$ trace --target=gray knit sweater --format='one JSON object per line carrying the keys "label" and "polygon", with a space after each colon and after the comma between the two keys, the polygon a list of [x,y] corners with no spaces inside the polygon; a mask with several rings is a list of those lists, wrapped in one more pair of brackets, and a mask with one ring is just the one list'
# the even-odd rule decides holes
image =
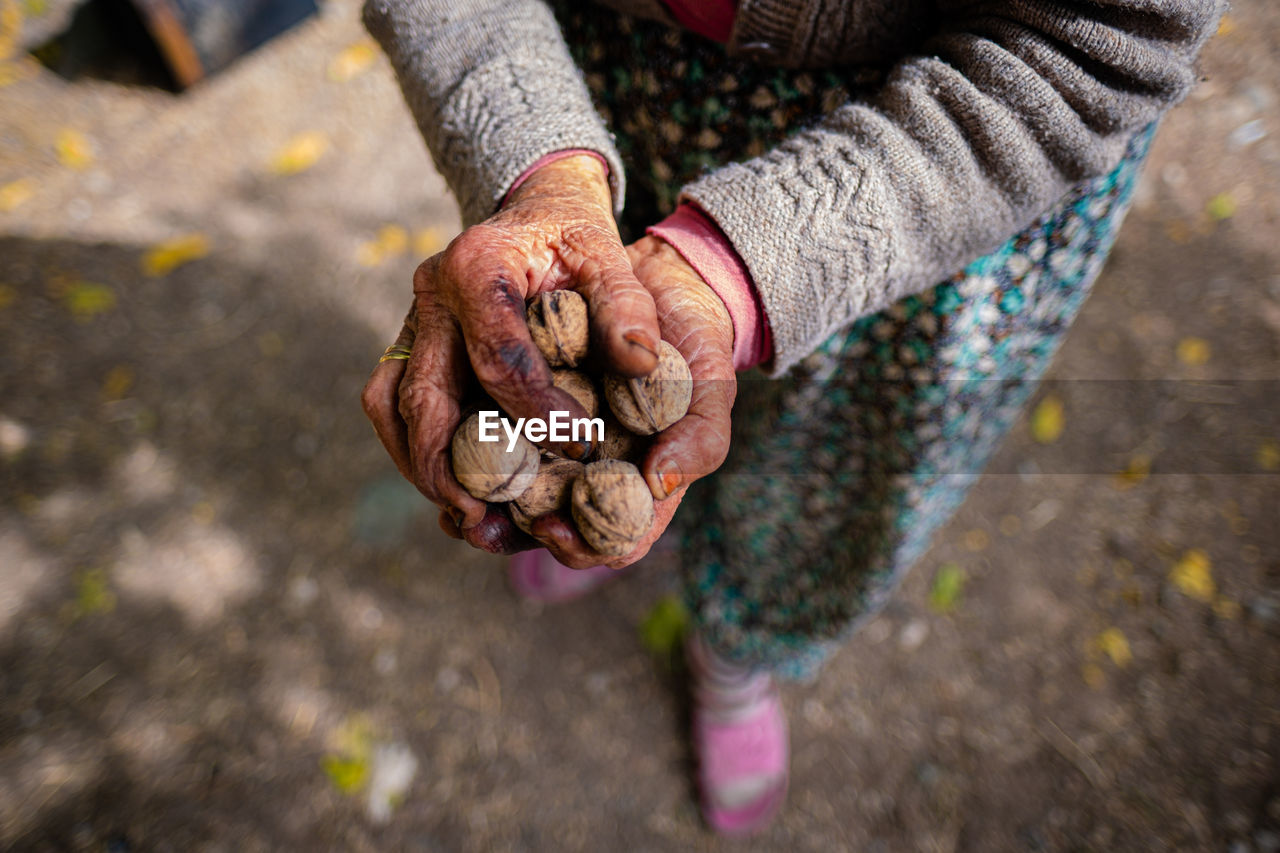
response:
{"label": "gray knit sweater", "polygon": [[[1022,229],[1079,181],[1105,173],[1117,163],[1131,135],[1184,97],[1195,81],[1195,57],[1221,15],[1225,0],[740,0],[729,49],[733,54],[786,67],[894,60],[893,71],[874,97],[850,102],[760,157],[709,172],[683,191],[717,222],[743,259],[759,291],[773,335],[775,373],[786,369],[850,322],[936,283]],[[623,165],[562,40],[553,16],[541,0],[366,0],[364,22],[388,55],[438,168],[458,198],[466,225],[490,217],[515,178],[545,153],[567,148],[595,149],[609,161],[617,210],[624,197]],[[662,18],[659,0],[607,0],[622,11]]]}

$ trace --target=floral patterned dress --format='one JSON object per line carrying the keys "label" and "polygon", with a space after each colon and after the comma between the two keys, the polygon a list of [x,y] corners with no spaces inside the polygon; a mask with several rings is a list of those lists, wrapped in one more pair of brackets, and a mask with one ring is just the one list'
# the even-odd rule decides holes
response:
{"label": "floral patterned dress", "polygon": [[[1135,136],[1114,172],[1079,186],[1029,227],[933,288],[853,323],[780,379],[742,373],[729,459],[717,474],[694,485],[676,517],[682,533],[683,590],[696,627],[722,656],[791,677],[811,677],[837,642],[875,614],[958,506],[1023,407],[1077,314],[1112,245],[1154,131],[1151,126]],[[709,167],[758,155],[881,79],[882,69],[783,70],[732,60],[721,47],[693,34],[623,17],[594,6],[556,0],[555,6],[568,44],[629,168],[624,237],[633,238],[672,210],[680,188]]]}

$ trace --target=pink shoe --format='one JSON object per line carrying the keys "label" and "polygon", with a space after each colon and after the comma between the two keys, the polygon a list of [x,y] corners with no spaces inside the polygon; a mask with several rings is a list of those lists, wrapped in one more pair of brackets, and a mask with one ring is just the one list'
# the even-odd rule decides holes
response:
{"label": "pink shoe", "polygon": [[566,602],[582,596],[618,575],[621,570],[615,570],[603,565],[579,570],[572,569],[560,563],[544,548],[518,553],[511,558],[508,569],[508,577],[513,590],[524,600],[550,604]]}
{"label": "pink shoe", "polygon": [[[789,780],[789,742],[787,725],[776,686],[768,675],[748,676],[743,686],[730,688],[731,703],[725,704],[726,691],[695,682],[692,727],[693,746],[698,760],[698,782],[703,817],[716,832],[728,836],[746,836],[762,830],[770,823],[784,802]],[[698,678],[698,663],[693,663],[694,677]],[[700,653],[695,650],[690,655],[696,658]]]}

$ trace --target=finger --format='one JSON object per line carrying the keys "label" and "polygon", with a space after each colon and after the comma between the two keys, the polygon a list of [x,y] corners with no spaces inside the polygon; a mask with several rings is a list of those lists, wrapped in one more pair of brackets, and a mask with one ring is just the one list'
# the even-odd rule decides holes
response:
{"label": "finger", "polygon": [[[516,270],[505,265],[501,257],[495,256],[466,264],[450,265],[444,274],[463,277],[450,283],[455,295],[452,308],[457,318],[471,366],[480,383],[498,405],[511,417],[548,419],[552,411],[565,411],[570,419],[585,418],[588,414],[574,398],[553,384],[551,369],[533,343],[526,324],[524,297],[516,284]],[[548,438],[537,442],[538,446],[554,450],[573,459],[581,459],[590,452],[590,441],[553,442]]]}
{"label": "finger", "polygon": [[449,451],[453,433],[461,419],[460,400],[465,372],[465,352],[457,326],[438,308],[427,303],[419,308],[417,321],[418,335],[398,389],[398,411],[406,426],[409,450],[409,478],[424,495],[447,511],[452,508],[461,512],[461,519],[455,518],[463,530],[480,522],[485,514],[487,504],[470,495],[453,476]]}
{"label": "finger", "polygon": [[438,521],[440,527],[443,532],[451,538],[458,540],[462,540],[464,538],[458,523],[448,511],[441,510],[439,514]]}
{"label": "finger", "polygon": [[562,563],[570,568],[581,569],[602,565],[620,569],[643,558],[665,531],[684,496],[686,490],[680,489],[670,497],[654,503],[655,519],[650,529],[631,551],[620,557],[604,555],[592,548],[578,532],[567,511],[547,514],[535,520],[531,526],[531,534]]}
{"label": "finger", "polygon": [[489,504],[480,522],[462,530],[462,538],[472,546],[493,554],[510,554],[537,547],[539,543],[518,528],[498,505]]}
{"label": "finger", "polygon": [[726,459],[730,445],[731,429],[731,411],[737,386],[733,380],[715,379],[694,380],[690,409],[682,419],[657,435],[644,460],[641,470],[655,500],[662,500],[674,492],[715,471]]}
{"label": "finger", "polygon": [[[375,432],[402,476],[412,481],[407,430],[406,426],[398,411],[398,389],[406,368],[406,361],[399,359],[381,361],[374,369],[362,392],[362,408],[373,425]],[[414,336],[407,321],[396,339],[395,345],[412,347]]]}
{"label": "finger", "polygon": [[625,250],[620,243],[614,248],[605,238],[580,236],[572,233],[565,235],[565,254],[577,263],[574,288],[586,299],[589,309],[592,351],[600,355],[607,369],[626,376],[644,376],[657,366],[658,343],[661,338],[654,300],[635,275]]}
{"label": "finger", "polygon": [[685,417],[654,438],[641,469],[652,494],[659,500],[717,469],[727,457],[731,435],[731,412],[736,394],[736,378],[732,358],[733,336],[731,320],[722,301],[668,245],[657,244],[661,253],[639,262],[637,273],[651,285],[659,315],[664,318],[664,334],[687,362],[693,382],[690,406]]}

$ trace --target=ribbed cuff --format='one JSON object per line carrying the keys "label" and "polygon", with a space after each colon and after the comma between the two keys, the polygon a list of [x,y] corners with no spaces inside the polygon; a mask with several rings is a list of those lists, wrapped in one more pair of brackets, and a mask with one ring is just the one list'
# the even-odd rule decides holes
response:
{"label": "ribbed cuff", "polygon": [[733,359],[735,370],[745,370],[770,360],[773,354],[771,333],[762,303],[745,265],[728,239],[714,222],[694,205],[683,202],[663,221],[647,229],[647,233],[666,241],[686,260],[726,305],[734,330]]}

